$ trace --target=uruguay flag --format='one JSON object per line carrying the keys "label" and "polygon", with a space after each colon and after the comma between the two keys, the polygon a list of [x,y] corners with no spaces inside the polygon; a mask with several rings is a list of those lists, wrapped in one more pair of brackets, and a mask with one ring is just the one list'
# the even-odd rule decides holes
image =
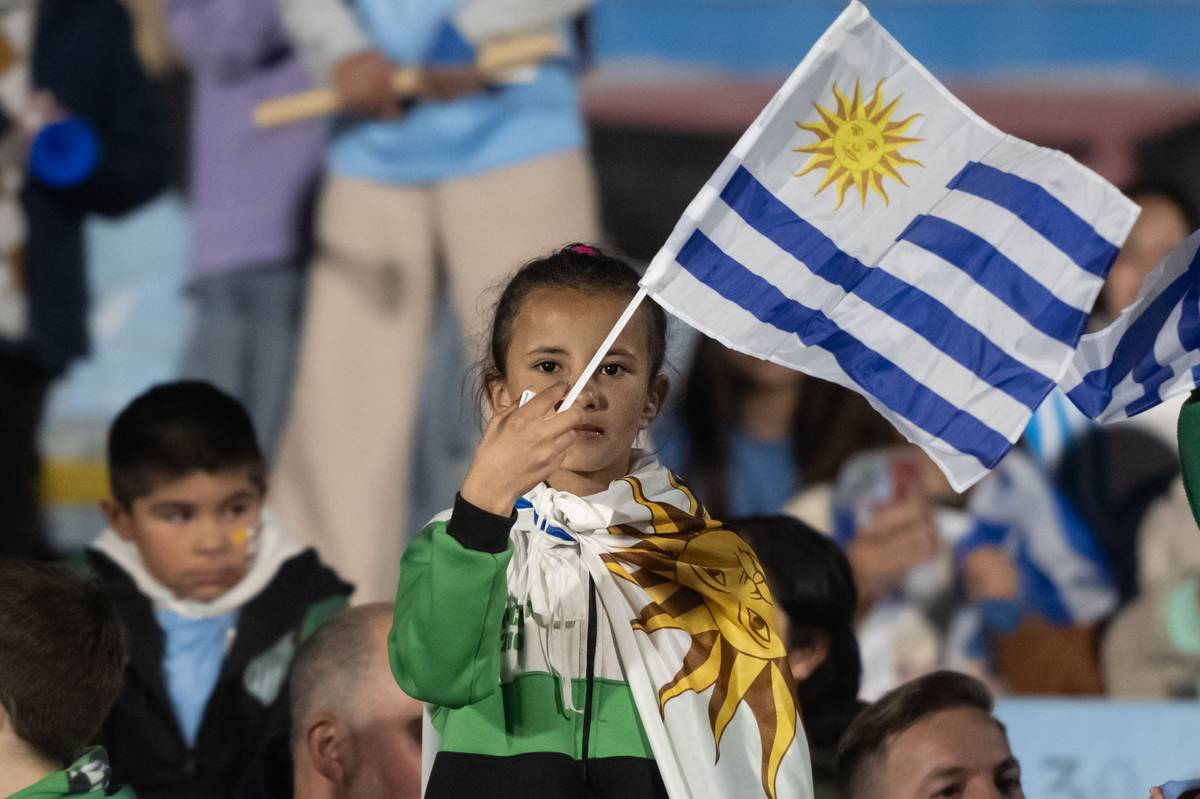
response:
{"label": "uruguay flag", "polygon": [[1200,230],[1185,240],[1145,281],[1137,299],[1112,323],[1101,331],[1084,336],[1061,384],[1068,397],[1086,414],[1102,422],[1123,419],[1148,409],[1173,396],[1196,387],[1200,382],[1200,234]]}
{"label": "uruguay flag", "polygon": [[859,392],[940,465],[957,491],[966,489],[999,462],[1023,431],[1033,411],[1069,368],[1094,301],[1138,210],[1109,183],[1061,153],[1012,138],[983,121],[935,80],[857,2],[852,2],[801,63],[691,204],[641,283],[665,309],[733,348],[843,385]]}

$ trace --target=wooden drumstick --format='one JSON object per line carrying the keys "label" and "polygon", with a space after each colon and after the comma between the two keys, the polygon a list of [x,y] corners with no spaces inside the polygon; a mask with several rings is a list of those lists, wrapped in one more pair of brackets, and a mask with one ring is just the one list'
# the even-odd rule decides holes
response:
{"label": "wooden drumstick", "polygon": [[[528,34],[484,43],[479,50],[476,66],[488,78],[500,78],[505,71],[531,65],[563,53],[560,38],[552,34]],[[332,89],[316,89],[263,102],[255,107],[254,122],[258,127],[272,127],[337,113],[341,110],[339,98]],[[392,88],[398,97],[412,96],[419,92],[421,83],[421,70],[415,66],[396,70],[392,77]]]}

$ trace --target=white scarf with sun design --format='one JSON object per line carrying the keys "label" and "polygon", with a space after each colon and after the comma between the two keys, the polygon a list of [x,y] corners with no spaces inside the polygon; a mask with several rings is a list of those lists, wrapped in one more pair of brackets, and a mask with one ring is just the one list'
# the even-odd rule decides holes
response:
{"label": "white scarf with sun design", "polygon": [[538,647],[551,671],[563,676],[577,670],[586,620],[588,574],[596,583],[601,626],[610,628],[621,670],[631,690],[666,787],[672,799],[764,796],[773,799],[812,799],[811,763],[783,645],[775,625],[773,602],[757,557],[740,537],[709,516],[689,489],[651,456],[636,461],[631,474],[586,499],[539,485],[518,504],[518,519],[511,533],[515,552],[508,571],[510,601],[539,617],[545,638]]}

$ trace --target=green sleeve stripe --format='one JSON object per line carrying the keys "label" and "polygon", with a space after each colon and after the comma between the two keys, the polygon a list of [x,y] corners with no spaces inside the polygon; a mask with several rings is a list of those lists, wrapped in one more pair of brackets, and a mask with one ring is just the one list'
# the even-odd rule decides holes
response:
{"label": "green sleeve stripe", "polygon": [[[583,714],[563,709],[557,677],[546,673],[527,673],[501,686],[499,691],[474,704],[456,709],[439,708],[433,715],[440,734],[440,750],[501,757],[537,753],[558,753],[580,760],[582,753]],[[594,682],[592,725],[588,757],[635,757],[653,759],[653,754],[641,723],[632,694],[626,683],[596,678]],[[586,680],[572,680],[573,700],[578,708],[583,709],[586,696]]]}

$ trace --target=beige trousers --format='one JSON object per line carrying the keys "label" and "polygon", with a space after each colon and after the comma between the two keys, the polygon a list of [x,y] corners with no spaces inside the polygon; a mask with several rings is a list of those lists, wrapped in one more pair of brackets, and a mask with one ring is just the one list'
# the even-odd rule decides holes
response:
{"label": "beige trousers", "polygon": [[[399,187],[365,180],[333,178],[322,197],[317,226],[319,253],[312,269],[299,364],[290,415],[278,455],[270,503],[302,541],[317,547],[323,559],[357,587],[355,602],[393,601],[405,538],[414,429],[434,300],[436,262],[446,267],[450,292],[470,342],[480,339],[487,313],[496,296],[485,294],[525,261],[548,253],[572,241],[594,241],[599,233],[593,176],[585,153],[573,150],[464,179],[416,187]],[[456,395],[445,410],[471,424],[472,414],[462,415]]]}

